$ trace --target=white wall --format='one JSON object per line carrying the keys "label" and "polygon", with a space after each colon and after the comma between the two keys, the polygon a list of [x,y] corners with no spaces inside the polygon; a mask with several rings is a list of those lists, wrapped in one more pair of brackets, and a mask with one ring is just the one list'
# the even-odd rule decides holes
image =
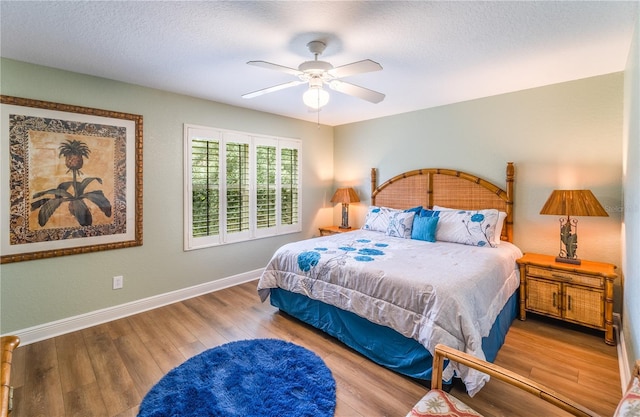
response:
{"label": "white wall", "polygon": [[[369,199],[369,174],[372,167],[379,167],[379,180],[383,181],[404,171],[432,167],[461,169],[504,186],[506,161],[514,161],[516,169],[514,242],[526,252],[557,254],[559,247],[559,225],[557,216],[540,216],[539,212],[553,188],[590,188],[608,212],[610,217],[579,217],[578,257],[621,265],[620,233],[622,198],[622,133],[623,73],[607,75],[554,85],[335,127],[335,182],[356,185],[363,203],[350,206],[353,225],[361,225]],[[616,292],[616,309],[621,309],[619,286]]]}
{"label": "white wall", "polygon": [[[49,322],[212,281],[264,267],[276,248],[285,243],[317,234],[317,227],[331,223],[332,206],[329,202],[333,188],[333,140],[331,128],[265,113],[257,112],[171,93],[4,59],[1,63],[1,94],[138,114],[144,117],[144,195],[143,200],[144,244],[140,247],[0,265],[0,333],[4,334]],[[303,180],[303,232],[289,235],[187,252],[183,251],[183,123],[188,123],[285,137],[302,138]],[[110,287],[114,275],[124,275],[124,289],[114,291]]]}
{"label": "white wall", "polygon": [[624,184],[624,196],[623,249],[624,293],[623,324],[622,328],[630,367],[635,359],[640,359],[640,207],[640,57],[640,10],[639,12],[625,73],[624,100],[623,180]]}

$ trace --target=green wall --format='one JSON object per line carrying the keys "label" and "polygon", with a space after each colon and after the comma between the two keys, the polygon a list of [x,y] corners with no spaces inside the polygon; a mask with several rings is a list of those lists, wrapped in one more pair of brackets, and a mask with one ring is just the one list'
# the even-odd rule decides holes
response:
{"label": "green wall", "polygon": [[[558,188],[590,188],[608,212],[610,217],[579,217],[578,257],[621,265],[622,158],[623,92],[624,77],[622,72],[558,84],[336,127],[334,170],[336,183],[360,184],[360,195],[368,196],[370,167],[379,167],[379,178],[383,181],[406,170],[433,167],[460,169],[504,185],[506,161],[514,161],[516,169],[514,242],[525,252],[557,254],[559,249],[559,225],[557,216],[540,216],[539,212],[552,190]],[[369,199],[351,210],[354,225],[361,225]],[[616,289],[616,310],[621,311],[620,285]]]}
{"label": "green wall", "polygon": [[[332,128],[270,114],[248,110],[199,99],[83,75],[3,59],[0,63],[1,94],[138,114],[144,117],[144,245],[139,247],[0,265],[0,333],[4,334],[97,310],[263,268],[277,247],[287,242],[312,236],[320,225],[331,224],[332,206],[329,202],[333,188],[333,133]],[[303,180],[303,232],[187,252],[183,251],[183,123],[200,125],[302,139]],[[112,276],[124,275],[124,289],[112,290]]]}
{"label": "green wall", "polygon": [[[610,214],[609,218],[580,218],[579,257],[621,264],[622,163],[624,73],[616,73],[330,128],[310,123],[165,92],[3,59],[0,68],[2,94],[140,114],[144,116],[144,245],[140,247],[2,265],[0,269],[0,333],[4,334],[247,272],[262,268],[280,244],[316,235],[318,225],[339,224],[341,212],[329,202],[335,185],[354,185],[363,201],[350,206],[350,224],[360,227],[369,201],[370,168],[377,167],[382,181],[405,170],[427,167],[459,168],[502,184],[507,160],[516,163],[515,242],[525,251],[555,254],[559,247],[557,218],[537,214],[552,189],[564,187],[591,188]],[[183,252],[183,220],[182,123],[188,123],[303,139],[303,233],[187,252]],[[115,291],[110,288],[113,275],[124,275],[124,289]],[[616,287],[616,312],[621,310],[621,289]]]}

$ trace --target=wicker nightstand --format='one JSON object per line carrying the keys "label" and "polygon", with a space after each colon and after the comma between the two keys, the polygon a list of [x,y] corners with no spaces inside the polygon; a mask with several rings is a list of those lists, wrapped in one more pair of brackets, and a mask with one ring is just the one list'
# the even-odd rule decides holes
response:
{"label": "wicker nightstand", "polygon": [[353,228],[343,229],[338,226],[327,226],[325,227],[321,227],[319,228],[320,236],[326,236],[341,233],[349,232],[354,230]]}
{"label": "wicker nightstand", "polygon": [[605,331],[605,343],[614,345],[613,330],[613,281],[618,277],[615,272],[616,266],[611,264],[583,260],[581,265],[574,265],[555,262],[555,256],[527,253],[517,261],[520,266],[521,277],[520,298],[520,319],[525,320],[527,311],[551,317]]}

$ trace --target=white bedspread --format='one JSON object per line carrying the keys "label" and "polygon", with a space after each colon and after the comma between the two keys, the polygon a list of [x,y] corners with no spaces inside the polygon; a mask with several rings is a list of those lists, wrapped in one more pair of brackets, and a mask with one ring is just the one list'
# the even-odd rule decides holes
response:
{"label": "white bedspread", "polygon": [[[437,342],[467,352],[483,360],[482,338],[488,335],[495,320],[509,298],[520,284],[516,261],[523,254],[517,247],[507,242],[502,242],[497,248],[477,247],[445,242],[429,242],[391,237],[379,232],[357,230],[352,232],[306,240],[285,245],[276,252],[266,268],[258,284],[258,290],[263,302],[268,297],[270,288],[280,288],[306,296],[354,313],[378,324],[390,327],[407,337],[415,339],[433,354]],[[470,395],[474,395],[488,379],[487,375],[455,365],[445,369],[445,378],[449,378],[454,370],[463,379]]]}

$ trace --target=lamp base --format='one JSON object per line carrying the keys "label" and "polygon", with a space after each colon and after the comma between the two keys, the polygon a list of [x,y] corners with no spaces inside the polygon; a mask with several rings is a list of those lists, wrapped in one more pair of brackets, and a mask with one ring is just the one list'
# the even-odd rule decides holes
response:
{"label": "lamp base", "polygon": [[339,225],[339,229],[352,229],[349,225],[348,218],[348,203],[343,203],[342,206],[342,221],[340,227]]}
{"label": "lamp base", "polygon": [[555,258],[555,261],[560,263],[564,263],[576,265],[581,265],[581,261],[580,259],[566,258],[558,256],[558,257]]}

